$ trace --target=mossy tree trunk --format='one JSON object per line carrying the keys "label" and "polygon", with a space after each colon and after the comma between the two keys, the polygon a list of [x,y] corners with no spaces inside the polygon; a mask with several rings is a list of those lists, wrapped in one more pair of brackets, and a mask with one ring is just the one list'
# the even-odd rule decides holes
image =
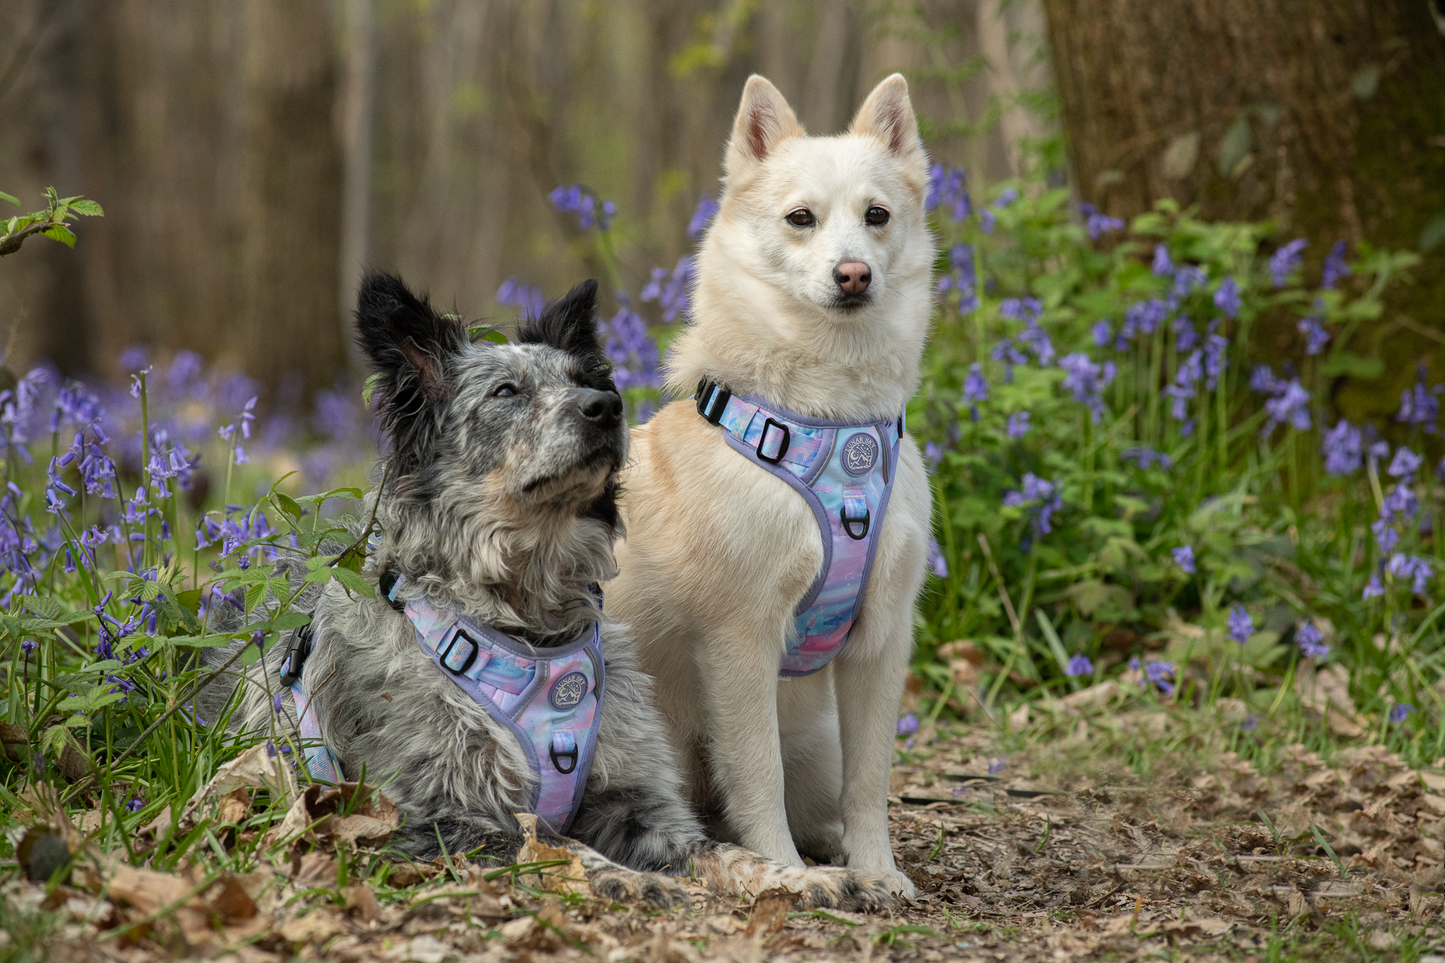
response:
{"label": "mossy tree trunk", "polygon": [[[1114,215],[1132,216],[1168,196],[1198,207],[1205,218],[1275,221],[1280,241],[1307,236],[1307,270],[1316,270],[1337,239],[1394,249],[1417,249],[1426,226],[1445,211],[1445,44],[1427,0],[1090,0],[1044,0],[1072,162],[1081,194]],[[1356,350],[1383,359],[1383,374],[1369,383],[1337,384],[1336,401],[1352,417],[1393,411],[1420,358],[1429,356],[1434,380],[1445,380],[1445,251],[1445,244],[1425,256],[1410,285],[1397,288],[1379,322],[1357,336]],[[1263,325],[1255,347],[1265,357],[1301,355],[1293,324]]]}

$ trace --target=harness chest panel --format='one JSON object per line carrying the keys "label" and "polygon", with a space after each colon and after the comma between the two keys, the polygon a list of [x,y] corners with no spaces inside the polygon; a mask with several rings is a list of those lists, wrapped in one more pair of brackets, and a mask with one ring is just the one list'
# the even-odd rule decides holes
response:
{"label": "harness chest panel", "polygon": [[780,661],[780,674],[786,677],[808,675],[820,670],[841,652],[860,614],[896,470],[903,419],[863,423],[843,422],[809,417],[769,403],[754,395],[737,396],[706,380],[699,387],[696,406],[705,419],[724,428],[727,445],[798,490],[813,511],[820,532],[824,557],[821,571],[795,610],[795,630]]}
{"label": "harness chest panel", "polygon": [[[575,641],[561,647],[535,648],[485,624],[435,608],[423,598],[414,598],[404,605],[420,648],[440,670],[500,724],[514,734],[537,781],[530,808],[550,831],[565,834],[580,804],[596,748],[604,679],[604,666],[599,623],[595,622]],[[308,745],[307,764],[314,777],[334,782],[340,777],[340,766],[322,741],[313,766],[313,751]],[[302,737],[309,743],[321,736],[313,721],[308,733],[304,688],[298,677],[293,686]],[[400,576],[385,594],[392,601],[405,578]]]}

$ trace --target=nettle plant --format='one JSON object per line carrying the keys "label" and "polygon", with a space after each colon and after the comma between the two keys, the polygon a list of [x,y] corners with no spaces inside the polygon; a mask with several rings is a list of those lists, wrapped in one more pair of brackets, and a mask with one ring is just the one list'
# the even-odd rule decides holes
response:
{"label": "nettle plant", "polygon": [[[983,650],[985,703],[1011,691],[1076,689],[1118,665],[1162,697],[1242,697],[1252,729],[1263,715],[1305,727],[1296,707],[1296,675],[1342,665],[1360,710],[1379,719],[1379,737],[1425,761],[1441,756],[1442,611],[1434,596],[1443,545],[1432,536],[1442,497],[1420,453],[1437,427],[1439,387],[1420,381],[1402,396],[1394,447],[1374,427],[1334,419],[1325,400],[1335,377],[1378,374],[1380,363],[1352,351],[1360,325],[1380,316],[1382,290],[1416,259],[1361,246],[1350,261],[1344,242],[1332,246],[1317,277],[1302,271],[1303,238],[1270,249],[1267,225],[1202,222],[1166,200],[1127,226],[1086,204],[1072,211],[1065,190],[1008,185],[987,205],[974,206],[962,170],[934,169],[930,201],[943,242],[939,268],[940,315],[910,422],[932,468],[939,515],[933,564],[938,583],[923,605],[920,670],[944,690],[952,686],[948,669],[929,658],[942,643],[963,638]],[[1262,321],[1298,327],[1300,355],[1270,362],[1250,358],[1251,329]]]}

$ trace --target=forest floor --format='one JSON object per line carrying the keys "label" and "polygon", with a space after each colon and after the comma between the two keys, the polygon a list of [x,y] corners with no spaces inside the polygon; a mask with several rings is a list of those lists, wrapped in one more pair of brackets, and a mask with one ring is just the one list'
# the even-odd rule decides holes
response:
{"label": "forest floor", "polygon": [[893,772],[890,807],[895,853],[920,890],[918,899],[874,915],[799,910],[784,897],[721,898],[689,882],[690,907],[660,912],[596,901],[567,881],[565,871],[493,873],[463,859],[358,876],[367,837],[388,814],[375,808],[325,818],[326,794],[307,793],[311,851],[276,862],[257,858],[245,873],[208,869],[203,860],[169,873],[131,868],[120,861],[78,860],[68,886],[5,883],[0,958],[24,956],[25,947],[49,948],[51,960],[143,960],[205,956],[249,963],[287,959],[442,961],[640,960],[661,963],[701,960],[1235,960],[1394,959],[1445,963],[1442,900],[1445,773],[1411,770],[1382,746],[1344,747],[1323,760],[1300,745],[1279,744],[1265,773],[1221,746],[1220,733],[1238,732],[1238,721],[1173,705],[1102,710],[1112,694],[1086,692],[1025,717],[1016,714],[1007,738],[990,726],[924,726]]}

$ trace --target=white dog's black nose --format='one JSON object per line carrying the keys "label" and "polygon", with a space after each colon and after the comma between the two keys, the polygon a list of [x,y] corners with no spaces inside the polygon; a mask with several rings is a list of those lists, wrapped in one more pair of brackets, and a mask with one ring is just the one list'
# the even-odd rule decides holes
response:
{"label": "white dog's black nose", "polygon": [[866,291],[871,281],[871,269],[867,263],[860,261],[844,261],[835,266],[833,274],[835,281],[844,293],[850,295],[861,295]]}
{"label": "white dog's black nose", "polygon": [[618,393],[583,388],[578,390],[577,398],[578,408],[583,418],[602,428],[615,427],[621,419],[623,408],[622,401]]}

